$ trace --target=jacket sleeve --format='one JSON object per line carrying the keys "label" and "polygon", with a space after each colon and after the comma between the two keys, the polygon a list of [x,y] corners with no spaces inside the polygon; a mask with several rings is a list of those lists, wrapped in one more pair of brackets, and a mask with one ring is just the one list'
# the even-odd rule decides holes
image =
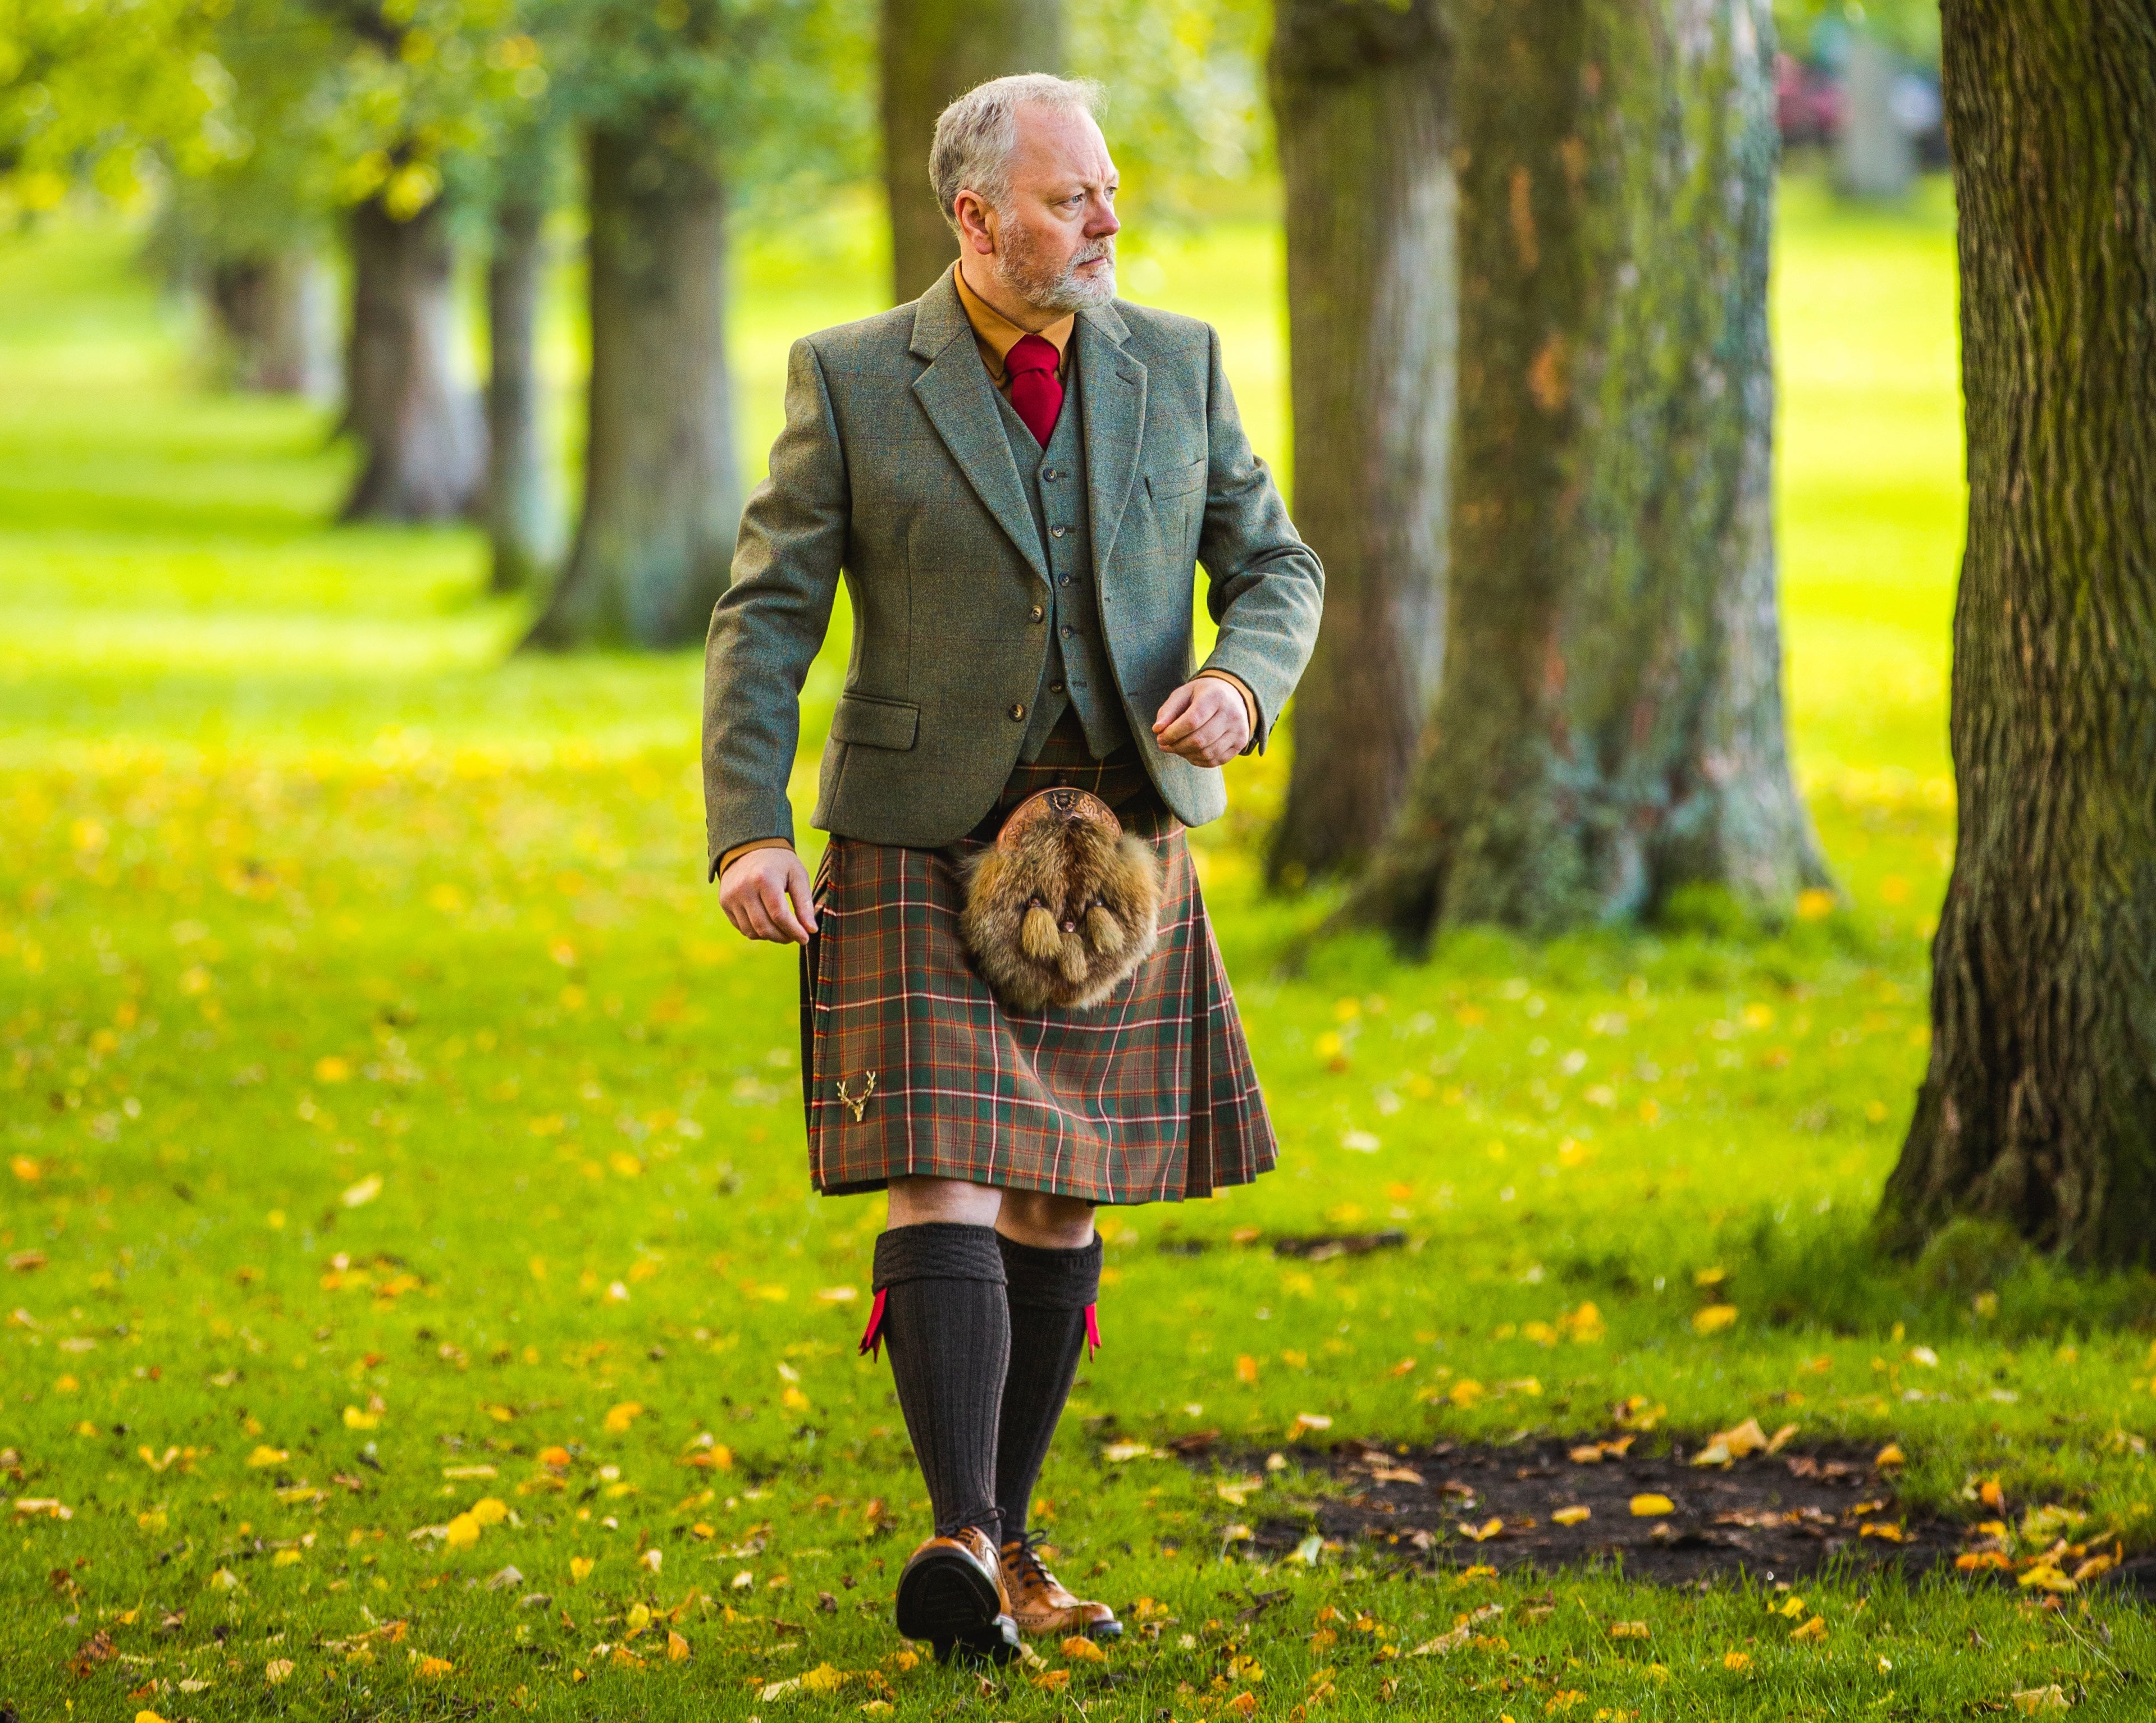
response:
{"label": "jacket sleeve", "polygon": [[799,743],[799,690],[825,636],[841,571],[850,510],[848,479],[827,383],[814,347],[806,339],[795,342],[789,356],[783,429],[773,448],[768,476],[752,493],[745,508],[732,562],[731,586],[715,608],[706,644],[702,738],[709,871],[713,875],[726,853],[753,839],[794,836],[788,786]]}
{"label": "jacket sleeve", "polygon": [[1297,536],[1270,470],[1250,449],[1223,368],[1218,333],[1209,330],[1208,427],[1209,450],[1207,494],[1198,556],[1206,572],[1208,611],[1219,627],[1219,638],[1202,669],[1226,672],[1245,686],[1258,707],[1253,745],[1260,751],[1314,649],[1322,607],[1324,576],[1319,558]]}

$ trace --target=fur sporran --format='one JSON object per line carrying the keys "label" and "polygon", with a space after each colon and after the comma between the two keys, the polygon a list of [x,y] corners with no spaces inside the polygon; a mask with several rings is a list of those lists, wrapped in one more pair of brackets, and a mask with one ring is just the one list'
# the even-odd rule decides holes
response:
{"label": "fur sporran", "polygon": [[961,933],[983,976],[1006,1003],[1021,1010],[1088,1008],[1099,1003],[1135,972],[1156,946],[1163,883],[1162,865],[1150,845],[1125,833],[1111,808],[1088,792],[1054,787],[1029,797],[1008,816],[994,844],[969,862]]}

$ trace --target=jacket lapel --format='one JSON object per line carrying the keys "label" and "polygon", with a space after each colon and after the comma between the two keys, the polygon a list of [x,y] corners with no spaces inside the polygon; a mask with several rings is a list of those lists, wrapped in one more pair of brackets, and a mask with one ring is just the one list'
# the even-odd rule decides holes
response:
{"label": "jacket lapel", "polygon": [[914,392],[961,473],[1045,585],[1050,578],[1044,547],[998,410],[993,387],[973,339],[971,328],[947,273],[917,302],[911,352],[930,362],[913,383]]}
{"label": "jacket lapel", "polygon": [[1106,573],[1139,465],[1147,395],[1147,368],[1122,348],[1128,331],[1111,305],[1080,314],[1076,327],[1079,351],[1077,366],[1088,482],[1091,543],[1096,583],[1105,588]]}

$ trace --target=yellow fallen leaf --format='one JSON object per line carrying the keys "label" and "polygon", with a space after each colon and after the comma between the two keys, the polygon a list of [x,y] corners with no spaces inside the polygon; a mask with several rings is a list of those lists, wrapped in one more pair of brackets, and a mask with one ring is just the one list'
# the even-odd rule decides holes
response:
{"label": "yellow fallen leaf", "polygon": [[454,1672],[454,1665],[452,1661],[437,1657],[416,1654],[413,1654],[413,1674],[421,1679],[439,1679]]}
{"label": "yellow fallen leaf", "polygon": [[892,1715],[895,1708],[888,1700],[873,1700],[864,1703],[857,1708],[863,1716],[880,1717]]}
{"label": "yellow fallen leaf", "polygon": [[1731,1671],[1740,1672],[1749,1668],[1752,1659],[1747,1653],[1732,1651],[1725,1654],[1723,1660],[1723,1667]]}
{"label": "yellow fallen leaf", "polygon": [[2071,1703],[2060,1684],[2053,1684],[2047,1686],[2013,1691],[2010,1696],[2016,1710],[2022,1715],[2031,1715],[2047,1711],[2070,1710]]}
{"label": "yellow fallen leaf", "polygon": [[664,1553],[660,1548],[654,1546],[644,1550],[638,1559],[639,1565],[648,1572],[654,1575],[660,1572],[663,1563]]}
{"label": "yellow fallen leaf", "polygon": [[[144,1709],[137,1711],[135,1717],[135,1723],[166,1723],[166,1720],[159,1714],[152,1710]],[[18,1157],[18,1161],[23,1157]]]}
{"label": "yellow fallen leaf", "polygon": [[230,1592],[239,1589],[242,1583],[238,1576],[228,1568],[219,1567],[205,1583],[210,1589]]}
{"label": "yellow fallen leaf", "polygon": [[1065,1657],[1075,1662],[1106,1662],[1106,1655],[1101,1648],[1090,1638],[1081,1634],[1070,1636],[1061,1640],[1060,1648]]}
{"label": "yellow fallen leaf", "polygon": [[1670,1515],[1675,1511],[1675,1505],[1672,1500],[1665,1495],[1650,1492],[1635,1495],[1630,1499],[1630,1510],[1633,1517],[1657,1517]]}
{"label": "yellow fallen leaf", "polygon": [[357,1405],[347,1405],[343,1408],[342,1421],[345,1428],[354,1430],[371,1430],[378,1427],[381,1420],[381,1413],[374,1411],[363,1410]]}
{"label": "yellow fallen leaf", "polygon": [[2036,1589],[2056,1594],[2071,1593],[2077,1589],[2076,1582],[2048,1561],[2042,1561],[2020,1575],[2017,1583],[2021,1589]]}
{"label": "yellow fallen leaf", "polygon": [[1249,1355],[1240,1355],[1235,1361],[1235,1373],[1239,1381],[1246,1385],[1255,1385],[1259,1380],[1259,1363],[1255,1356]]}
{"label": "yellow fallen leaf", "polygon": [[299,1564],[303,1559],[302,1551],[295,1548],[277,1551],[273,1556],[273,1567],[283,1567]]}
{"label": "yellow fallen leaf", "polygon": [[1768,1443],[1765,1451],[1770,1454],[1779,1454],[1788,1443],[1799,1433],[1800,1426],[1794,1423],[1789,1423],[1779,1427]]}
{"label": "yellow fallen leaf", "polygon": [[1562,1526],[1571,1526],[1584,1523],[1591,1518],[1592,1510],[1585,1505],[1572,1505],[1554,1510],[1550,1516],[1553,1522]]}
{"label": "yellow fallen leaf", "polygon": [[811,1408],[811,1402],[803,1392],[798,1387],[788,1385],[783,1389],[781,1397],[783,1405],[789,1411],[805,1412]]}
{"label": "yellow fallen leaf", "polygon": [[349,1209],[367,1205],[379,1197],[383,1188],[383,1179],[379,1174],[370,1174],[345,1189],[340,1197],[341,1204]]}
{"label": "yellow fallen leaf", "polygon": [[595,1565],[594,1558],[582,1556],[572,1556],[569,1565],[572,1584],[580,1584],[593,1571]]}
{"label": "yellow fallen leaf", "polygon": [[273,1685],[280,1685],[291,1676],[296,1668],[294,1660],[288,1659],[274,1659],[264,1665],[264,1674],[268,1684]]}
{"label": "yellow fallen leaf", "polygon": [[444,1541],[451,1549],[470,1549],[479,1541],[481,1533],[480,1522],[473,1515],[468,1512],[458,1514],[448,1522]]}
{"label": "yellow fallen leaf", "polygon": [[625,1433],[634,1420],[644,1413],[644,1408],[639,1403],[629,1401],[619,1403],[611,1408],[604,1416],[603,1427],[607,1433],[615,1434]]}
{"label": "yellow fallen leaf", "polygon": [[264,1445],[257,1445],[248,1456],[244,1464],[250,1469],[263,1469],[280,1464],[289,1459],[289,1451]]}
{"label": "yellow fallen leaf", "polygon": [[1875,1468],[1881,1470],[1907,1464],[1907,1456],[1898,1444],[1889,1444],[1880,1450],[1874,1460]]}
{"label": "yellow fallen leaf", "polygon": [[1799,1595],[1792,1595],[1782,1603],[1774,1607],[1772,1613],[1790,1618],[1800,1618],[1804,1614],[1806,1608],[1805,1600]]}
{"label": "yellow fallen leaf", "polygon": [[1719,1303],[1704,1306],[1695,1313],[1691,1320],[1691,1325],[1696,1333],[1705,1337],[1722,1331],[1735,1325],[1739,1314],[1738,1307],[1731,1304]]}
{"label": "yellow fallen leaf", "polygon": [[845,1674],[828,1663],[824,1663],[799,1677],[802,1690],[821,1696],[829,1696],[838,1692],[844,1683]]}
{"label": "yellow fallen leaf", "polygon": [[1068,1685],[1071,1673],[1066,1669],[1052,1669],[1038,1673],[1030,1678],[1031,1685],[1037,1689],[1046,1691],[1058,1691]]}
{"label": "yellow fallen leaf", "polygon": [[1645,1620],[1616,1622],[1610,1624],[1608,1636],[1614,1639],[1645,1639],[1650,1637],[1650,1628]]}
{"label": "yellow fallen leaf", "polygon": [[1906,1534],[1902,1526],[1892,1522],[1866,1522],[1860,1526],[1860,1536],[1895,1543],[1906,1541]]}
{"label": "yellow fallen leaf", "polygon": [[1828,1629],[1824,1617],[1815,1615],[1791,1630],[1789,1637],[1793,1643],[1820,1643],[1827,1638]]}
{"label": "yellow fallen leaf", "polygon": [[679,1663],[689,1660],[691,1655],[691,1649],[686,1638],[676,1631],[669,1628],[666,1654],[669,1661]]}
{"label": "yellow fallen leaf", "polygon": [[1478,1526],[1472,1526],[1461,1521],[1457,1528],[1463,1536],[1476,1542],[1486,1541],[1501,1534],[1504,1526],[1503,1519],[1493,1517]]}

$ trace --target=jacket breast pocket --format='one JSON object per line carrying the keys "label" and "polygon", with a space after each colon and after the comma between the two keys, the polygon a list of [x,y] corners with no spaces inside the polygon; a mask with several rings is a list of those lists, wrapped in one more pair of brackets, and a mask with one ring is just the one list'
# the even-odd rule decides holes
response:
{"label": "jacket breast pocket", "polygon": [[837,702],[830,732],[831,739],[840,742],[897,751],[911,750],[915,745],[919,723],[919,707],[915,704],[855,694],[845,694]]}
{"label": "jacket breast pocket", "polygon": [[1170,565],[1186,570],[1194,564],[1202,525],[1208,462],[1202,454],[1194,460],[1147,474],[1145,479],[1160,547]]}
{"label": "jacket breast pocket", "polygon": [[1207,459],[1202,454],[1188,463],[1147,474],[1146,482],[1150,496],[1156,504],[1185,496],[1200,489],[1205,482],[1207,475]]}

